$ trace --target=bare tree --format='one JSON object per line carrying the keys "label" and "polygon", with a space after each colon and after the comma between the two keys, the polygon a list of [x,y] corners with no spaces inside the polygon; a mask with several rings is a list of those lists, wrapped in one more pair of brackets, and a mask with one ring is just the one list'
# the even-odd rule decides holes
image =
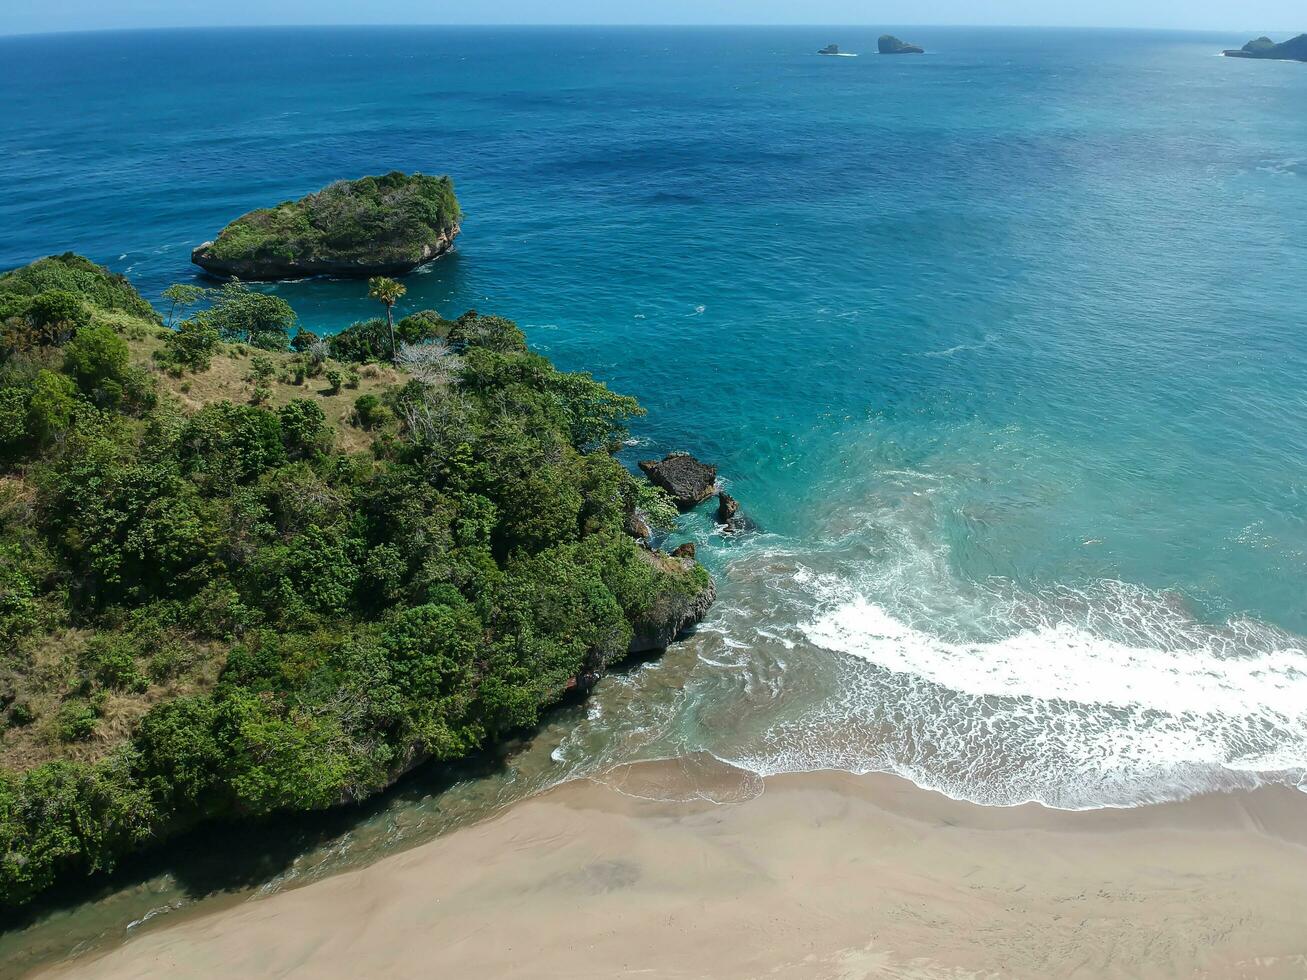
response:
{"label": "bare tree", "polygon": [[458,355],[443,339],[424,344],[402,344],[397,354],[396,363],[417,380],[430,387],[444,387],[456,382],[460,365]]}
{"label": "bare tree", "polygon": [[423,395],[417,398],[406,398],[395,408],[404,430],[413,441],[438,445],[443,444],[447,440],[463,437],[471,411],[470,403],[460,392],[447,388],[427,387]]}

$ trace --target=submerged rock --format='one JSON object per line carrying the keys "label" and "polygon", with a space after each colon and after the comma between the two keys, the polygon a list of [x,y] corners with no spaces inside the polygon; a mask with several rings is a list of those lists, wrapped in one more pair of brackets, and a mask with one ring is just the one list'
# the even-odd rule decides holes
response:
{"label": "submerged rock", "polygon": [[671,453],[662,460],[647,460],[638,462],[639,467],[653,483],[667,492],[679,509],[683,511],[691,509],[712,495],[716,486],[717,467],[702,463],[687,453]]}
{"label": "submerged rock", "polygon": [[924,49],[919,46],[907,43],[892,35],[887,34],[881,36],[878,40],[878,53],[883,54],[924,54]]}
{"label": "submerged rock", "polygon": [[1228,49],[1222,53],[1228,57],[1279,60],[1297,60],[1307,62],[1307,34],[1303,34],[1278,44],[1265,36],[1252,40],[1239,49]]}

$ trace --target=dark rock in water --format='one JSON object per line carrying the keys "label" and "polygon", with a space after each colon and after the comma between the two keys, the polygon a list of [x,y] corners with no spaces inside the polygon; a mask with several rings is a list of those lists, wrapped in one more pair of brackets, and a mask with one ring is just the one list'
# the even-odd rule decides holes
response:
{"label": "dark rock in water", "polygon": [[719,503],[716,518],[723,534],[730,534],[752,532],[758,530],[756,523],[741,511],[739,501],[722,491],[718,496]]}
{"label": "dark rock in water", "polygon": [[878,40],[878,53],[883,54],[924,54],[924,49],[917,45],[906,43],[894,36],[886,34],[881,36]]}
{"label": "dark rock in water", "polygon": [[675,548],[671,553],[671,557],[679,559],[696,559],[696,545],[691,542],[687,542]]}
{"label": "dark rock in water", "polygon": [[736,517],[740,506],[737,500],[725,492],[718,493],[719,504],[717,514],[717,519],[719,523],[728,524]]}
{"label": "dark rock in water", "polygon": [[1279,60],[1297,60],[1307,62],[1307,34],[1302,34],[1279,44],[1264,36],[1249,42],[1240,49],[1228,49],[1223,52],[1226,57]]}
{"label": "dark rock in water", "polygon": [[818,54],[823,55],[836,55],[840,54],[840,50],[838,44],[831,44],[820,50],[819,49]]}
{"label": "dark rock in water", "polygon": [[716,467],[702,463],[687,453],[671,453],[662,460],[648,460],[639,462],[639,467],[653,483],[666,491],[680,510],[689,510],[712,495],[716,485]]}

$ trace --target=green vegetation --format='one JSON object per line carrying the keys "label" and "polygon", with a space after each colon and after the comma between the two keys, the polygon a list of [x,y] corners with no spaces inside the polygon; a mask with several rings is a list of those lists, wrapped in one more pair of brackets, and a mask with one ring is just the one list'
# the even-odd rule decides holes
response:
{"label": "green vegetation", "polygon": [[438,247],[447,247],[457,228],[461,213],[450,178],[394,172],[385,175],[338,182],[299,200],[248,213],[226,226],[211,245],[196,251],[195,262],[216,272],[262,279],[298,269],[309,274],[325,272],[366,275],[385,268],[408,269],[434,256]]}
{"label": "green vegetation", "polygon": [[[0,509],[0,905],[18,907],[60,879],[111,869],[132,851],[205,820],[330,807],[372,794],[424,759],[452,760],[532,723],[577,679],[626,654],[633,640],[700,612],[711,585],[702,567],[646,551],[622,530],[632,512],[664,504],[610,455],[639,405],[586,376],[562,373],[528,348],[512,322],[471,312],[449,322],[429,311],[395,325],[413,371],[366,363],[390,352],[385,323],[355,325],[336,346],[301,331],[275,300],[234,283],[205,295],[177,294],[183,308],[209,303],[170,332],[128,284],[81,258],[63,255],[0,279]],[[360,391],[335,395],[347,376],[329,364],[333,350]],[[330,387],[307,390],[315,369]]]}
{"label": "green vegetation", "polygon": [[59,291],[73,296],[77,301],[105,311],[120,311],[150,322],[159,322],[158,315],[125,278],[111,273],[86,259],[71,253],[41,259],[26,266],[0,275],[0,323],[27,315],[30,300],[52,291]]}

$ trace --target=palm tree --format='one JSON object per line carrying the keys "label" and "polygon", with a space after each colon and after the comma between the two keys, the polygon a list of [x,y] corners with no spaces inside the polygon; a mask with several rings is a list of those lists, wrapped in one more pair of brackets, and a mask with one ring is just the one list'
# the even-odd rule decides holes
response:
{"label": "palm tree", "polygon": [[391,350],[391,360],[395,361],[397,354],[394,332],[393,315],[393,308],[395,304],[406,292],[406,287],[396,280],[385,277],[374,277],[369,280],[369,297],[383,303],[386,308]]}

